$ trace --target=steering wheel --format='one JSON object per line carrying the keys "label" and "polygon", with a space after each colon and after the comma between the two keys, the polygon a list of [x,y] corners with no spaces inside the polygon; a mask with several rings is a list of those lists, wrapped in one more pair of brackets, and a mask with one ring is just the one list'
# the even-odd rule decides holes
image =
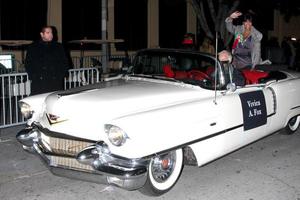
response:
{"label": "steering wheel", "polygon": [[206,79],[209,80],[210,78],[207,74],[201,71],[197,70],[192,70],[188,72],[189,78],[196,80],[202,80]]}

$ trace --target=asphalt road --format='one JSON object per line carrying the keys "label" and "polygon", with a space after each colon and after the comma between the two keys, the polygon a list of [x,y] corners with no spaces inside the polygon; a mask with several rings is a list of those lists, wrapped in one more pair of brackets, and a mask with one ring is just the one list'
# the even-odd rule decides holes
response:
{"label": "asphalt road", "polygon": [[300,200],[300,131],[293,135],[283,135],[278,132],[270,136],[237,151],[200,168],[186,165],[179,180],[173,189],[164,195],[159,197],[151,197],[145,196],[137,191],[127,191],[115,187],[80,181],[63,178],[52,175],[40,161],[38,157],[25,152],[15,139],[15,134],[21,127],[14,128],[0,129],[0,200],[59,200],[57,199],[70,200],[75,199],[79,200],[107,199],[112,200],[125,199],[158,199],[169,200],[167,199],[202,200]]}

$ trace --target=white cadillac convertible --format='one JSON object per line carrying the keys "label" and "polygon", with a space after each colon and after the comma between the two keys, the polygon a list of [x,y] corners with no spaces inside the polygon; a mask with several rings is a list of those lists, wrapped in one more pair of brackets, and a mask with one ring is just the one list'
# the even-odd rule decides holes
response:
{"label": "white cadillac convertible", "polygon": [[123,73],[96,84],[75,88],[65,91],[60,91],[28,97],[20,101],[20,108],[23,115],[27,120],[27,127],[16,135],[18,140],[22,145],[24,149],[41,157],[52,172],[57,175],[113,185],[129,190],[138,190],[149,195],[160,195],[168,191],[175,185],[181,174],[184,165],[194,165],[199,167],[266,136],[284,128],[288,134],[295,132],[300,124],[300,83],[299,74],[285,71],[271,70],[244,70],[242,74],[244,79],[244,85],[236,85],[233,81],[233,72],[231,64],[221,63],[211,56],[205,54],[180,50],[164,49],[145,49],[136,54],[133,64]]}

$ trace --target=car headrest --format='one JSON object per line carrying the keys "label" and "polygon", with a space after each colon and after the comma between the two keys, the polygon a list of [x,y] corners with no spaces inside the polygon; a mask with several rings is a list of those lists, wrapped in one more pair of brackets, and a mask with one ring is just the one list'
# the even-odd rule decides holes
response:
{"label": "car headrest", "polygon": [[188,58],[183,58],[181,61],[181,69],[183,70],[187,70],[185,71],[190,70],[192,69],[192,60]]}

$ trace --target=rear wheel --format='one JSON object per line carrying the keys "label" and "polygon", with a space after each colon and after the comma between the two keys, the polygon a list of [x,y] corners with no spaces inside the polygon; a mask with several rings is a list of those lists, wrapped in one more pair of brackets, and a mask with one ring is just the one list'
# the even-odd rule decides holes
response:
{"label": "rear wheel", "polygon": [[285,128],[285,134],[292,134],[298,130],[300,123],[300,116],[296,116],[292,118],[291,118]]}
{"label": "rear wheel", "polygon": [[183,168],[183,153],[182,149],[178,149],[167,153],[165,154],[156,156],[152,158],[149,165],[148,174],[148,178],[143,188],[140,189],[141,192],[147,195],[152,196],[158,196],[163,194],[170,190],[175,184],[180,176]]}

